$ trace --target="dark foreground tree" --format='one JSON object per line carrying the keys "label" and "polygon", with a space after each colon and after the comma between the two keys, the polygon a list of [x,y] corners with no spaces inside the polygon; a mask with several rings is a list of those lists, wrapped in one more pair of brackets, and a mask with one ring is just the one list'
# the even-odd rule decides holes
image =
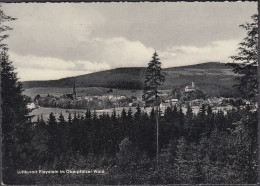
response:
{"label": "dark foreground tree", "polygon": [[26,106],[26,102],[25,98],[22,94],[22,84],[18,81],[17,74],[14,72],[14,68],[11,61],[9,59],[7,45],[3,44],[3,40],[9,36],[2,33],[11,29],[10,27],[3,25],[3,22],[8,21],[14,20],[15,19],[5,15],[3,11],[0,8],[0,43],[0,52],[1,74],[1,94],[2,106],[1,104],[2,112],[2,153],[3,157],[2,159],[3,180],[5,184],[12,184],[16,183],[15,180],[14,175],[16,175],[16,169],[26,168],[31,162],[27,159],[27,155],[31,150],[30,142],[32,138],[30,131],[31,127],[28,115],[29,112]]}
{"label": "dark foreground tree", "polygon": [[[31,126],[28,115],[30,113],[26,107],[26,102],[22,93],[22,84],[19,82],[11,62],[8,60],[7,50],[2,50],[0,59],[1,65],[1,80],[2,114],[2,140],[3,145],[2,149],[3,155],[3,171],[5,176],[5,170],[14,170],[20,168],[24,166],[30,162],[25,158],[27,157],[26,152],[29,152],[30,146],[31,137],[30,130]],[[8,178],[8,176],[3,179]]]}
{"label": "dark foreground tree", "polygon": [[233,59],[233,63],[228,63],[227,65],[233,68],[233,72],[239,75],[236,79],[237,84],[235,84],[235,86],[244,98],[251,99],[256,99],[258,94],[257,87],[258,89],[257,80],[257,71],[258,61],[257,57],[258,45],[258,15],[256,14],[251,17],[252,18],[252,22],[241,25],[239,26],[246,30],[247,34],[246,36],[240,44],[238,51],[239,51],[237,55],[235,56],[231,56],[231,59]]}
{"label": "dark foreground tree", "polygon": [[12,30],[12,28],[8,26],[2,24],[5,22],[10,21],[12,21],[16,19],[14,18],[13,18],[4,14],[3,10],[1,8],[1,4],[0,6],[0,35],[1,33],[0,38],[0,49],[7,47],[7,45],[3,43],[3,40],[7,38],[8,38],[9,35],[7,34],[3,34],[3,32],[10,30]]}
{"label": "dark foreground tree", "polygon": [[143,94],[143,99],[145,100],[146,104],[146,106],[155,106],[156,115],[157,131],[157,165],[158,163],[159,143],[158,141],[159,137],[159,128],[158,109],[158,104],[159,106],[158,99],[158,93],[159,95],[158,87],[165,81],[165,77],[161,74],[161,63],[159,60],[158,55],[155,51],[152,58],[152,59],[148,64],[145,75],[144,87]]}

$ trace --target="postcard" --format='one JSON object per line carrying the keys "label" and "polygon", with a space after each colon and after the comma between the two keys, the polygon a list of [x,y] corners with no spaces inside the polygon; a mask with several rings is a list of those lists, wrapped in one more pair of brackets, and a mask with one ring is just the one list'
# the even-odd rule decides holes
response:
{"label": "postcard", "polygon": [[130,2],[32,3],[1,3],[0,10],[0,35],[2,134],[2,184],[10,185],[67,184],[132,185],[200,184],[258,184],[258,178],[257,128],[258,92],[257,70],[258,66],[258,19],[257,2]]}

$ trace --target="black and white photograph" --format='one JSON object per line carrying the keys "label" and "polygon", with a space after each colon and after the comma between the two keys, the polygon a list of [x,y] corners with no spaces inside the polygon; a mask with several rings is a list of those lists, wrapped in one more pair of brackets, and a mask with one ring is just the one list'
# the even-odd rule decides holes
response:
{"label": "black and white photograph", "polygon": [[259,180],[257,131],[258,127],[258,82],[257,78],[258,58],[258,3],[245,1],[227,2],[89,2],[75,3],[71,2],[49,3],[0,3],[0,50],[1,74],[2,184],[9,185],[83,184],[94,185],[131,185],[210,184],[258,184]]}

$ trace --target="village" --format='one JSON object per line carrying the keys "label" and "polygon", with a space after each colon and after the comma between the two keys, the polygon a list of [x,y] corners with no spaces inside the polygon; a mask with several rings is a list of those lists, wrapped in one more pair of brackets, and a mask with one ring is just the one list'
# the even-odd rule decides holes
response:
{"label": "village", "polygon": [[[48,94],[46,97],[42,97],[39,95],[36,96],[32,102],[28,104],[28,108],[32,110],[41,107],[53,107],[71,109],[83,109],[100,110],[117,108],[138,107],[145,109],[145,102],[141,95],[135,95],[131,94],[127,95],[119,94],[117,92],[113,92],[113,89],[109,89],[106,94],[96,95],[88,95],[80,94],[77,90],[75,84],[74,84],[72,93],[68,93],[63,95],[59,97]],[[182,95],[179,99],[174,95],[172,91],[165,91],[160,93],[159,96],[160,109],[163,114],[167,107],[173,108],[175,105],[178,109],[181,106],[184,112],[187,110],[188,104],[196,115],[202,105],[207,105],[211,106],[213,112],[223,111],[226,114],[228,110],[232,110],[236,105],[240,105],[241,110],[248,104],[252,110],[256,110],[258,106],[257,103],[252,103],[244,99],[240,98],[211,97],[201,96],[197,96],[195,92],[201,92],[198,87],[195,83],[192,79],[191,85],[187,85],[182,91]]]}

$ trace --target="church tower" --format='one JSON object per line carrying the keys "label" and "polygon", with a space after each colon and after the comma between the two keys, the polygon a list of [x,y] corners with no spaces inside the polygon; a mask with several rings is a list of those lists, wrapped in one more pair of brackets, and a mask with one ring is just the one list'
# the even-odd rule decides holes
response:
{"label": "church tower", "polygon": [[195,88],[195,84],[194,79],[193,77],[192,83],[192,87]]}
{"label": "church tower", "polygon": [[76,89],[75,82],[74,80],[73,93],[73,97],[75,101],[76,99]]}

